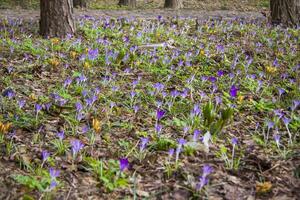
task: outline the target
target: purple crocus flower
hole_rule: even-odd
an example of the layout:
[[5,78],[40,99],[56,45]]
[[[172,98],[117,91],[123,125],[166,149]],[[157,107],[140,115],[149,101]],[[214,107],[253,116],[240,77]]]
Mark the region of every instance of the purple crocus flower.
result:
[[157,109],[156,113],[156,117],[158,121],[164,117],[165,113],[165,111],[160,109]]
[[62,98],[59,100],[59,105],[62,106],[64,105],[69,101]]
[[164,84],[160,83],[156,83],[152,86],[158,91],[162,91],[164,88]]
[[201,98],[201,100],[207,96],[205,92],[204,91],[200,91],[199,94]]
[[180,59],[178,63],[178,66],[181,67],[183,66],[184,62],[184,61]]
[[98,52],[98,48],[94,49],[95,50],[91,49],[88,51],[88,56],[89,60],[93,60],[92,61],[96,59],[97,59],[99,51]]
[[130,41],[128,36],[124,36],[123,39],[124,44],[125,43],[129,43],[129,41]]
[[18,103],[20,109],[22,109],[25,105],[26,101],[24,100],[19,100]]
[[116,106],[116,103],[115,102],[111,102],[110,105],[110,109],[114,109],[112,108]]
[[86,82],[87,80],[86,76],[83,74],[81,74],[78,78],[79,82],[81,83],[82,82]]
[[206,164],[203,166],[203,172],[202,176],[207,176],[213,172],[213,169],[210,165]]
[[155,123],[155,130],[157,134],[160,134],[162,130],[163,126],[157,123],[156,125]]
[[256,79],[256,74],[251,74],[250,77],[252,79]]
[[2,94],[4,97],[8,97],[8,99],[12,99],[15,95],[15,92],[10,88],[6,89]]
[[87,81],[87,77],[86,79],[85,75],[81,74],[80,76],[76,78],[77,85],[78,84],[79,84]]
[[198,116],[201,112],[201,110],[199,104],[195,104],[192,111],[191,112],[191,116],[193,117]]
[[94,102],[94,99],[92,98],[89,98],[85,99],[85,100],[87,107],[91,107]]
[[287,79],[289,77],[288,73],[284,73],[282,74],[281,75],[282,80],[283,79]]
[[168,153],[169,157],[172,157],[174,155],[174,151],[176,151],[172,148],[173,149],[169,149]]
[[273,136],[276,143],[277,144],[281,143],[280,142],[280,135],[276,134]]
[[82,130],[82,134],[84,134],[88,132],[90,128],[89,127],[88,125],[85,125],[83,126],[81,132]]
[[138,85],[139,81],[140,80],[134,80],[132,83],[132,87],[134,88]]
[[80,113],[78,112],[82,111],[83,107],[81,103],[82,102],[76,102],[75,106],[76,108],[77,113]]
[[132,99],[136,96],[136,92],[135,91],[131,91],[130,94],[130,95]]
[[51,102],[44,104],[44,105],[47,111],[49,111],[52,105],[52,103]]
[[49,171],[50,176],[52,180],[57,178],[60,174],[60,171],[53,168],[50,168]]
[[88,91],[87,90],[83,90],[81,93],[81,94],[84,98],[88,95]]
[[7,69],[8,73],[10,74],[14,71],[14,67],[13,66],[9,66]]
[[281,110],[277,109],[273,111],[275,112],[274,113],[277,117],[281,118],[285,115],[284,114]]
[[35,104],[35,109],[36,113],[39,113],[42,109],[42,105],[38,104]]
[[146,147],[147,143],[149,142],[149,138],[147,138],[143,137],[142,139],[141,137],[140,146],[140,151],[143,151]]
[[292,120],[286,117],[283,117],[282,119],[285,125],[288,126],[288,125],[291,121]]
[[49,190],[53,190],[58,184],[55,180],[51,180]]
[[185,64],[186,67],[190,67],[192,65],[191,62],[192,61],[186,61]]
[[120,171],[122,172],[127,169],[128,169],[129,165],[129,162],[127,158],[120,158],[119,161]]
[[81,112],[77,113],[76,117],[77,121],[81,121],[85,116],[85,114]]
[[213,76],[210,76],[208,79],[209,81],[213,83],[217,81],[217,78]]
[[180,95],[179,91],[175,90],[172,90],[171,93],[170,92],[171,97],[175,98]]
[[63,130],[58,132],[56,133],[58,134],[56,134],[59,139],[62,140],[64,139],[64,131]]
[[222,102],[222,97],[218,96],[215,97],[216,103],[218,105],[220,105]]
[[71,141],[72,151],[72,152],[74,156],[84,147],[84,143],[83,145],[80,140],[74,139],[76,140]]
[[52,93],[50,94],[51,98],[54,98],[52,99],[56,102],[60,100],[61,98],[58,94],[54,93]]
[[181,139],[178,139],[178,144],[179,146],[183,146],[186,142],[187,141],[183,138],[179,138]]
[[233,145],[237,145],[238,143],[238,139],[234,137],[234,138],[231,139],[232,146]]
[[100,94],[101,90],[99,87],[95,87],[97,88],[94,88],[94,94],[96,95]]
[[201,131],[197,129],[195,131],[194,129],[193,141],[196,142],[198,140],[199,136],[201,133]]
[[275,125],[275,123],[271,121],[268,121],[267,124],[267,129],[268,127],[266,136],[265,140],[268,141],[269,137],[270,128],[271,130]]
[[187,126],[186,125],[183,129],[184,135],[187,134],[190,128]]
[[267,123],[268,129],[270,129],[274,127],[275,123],[271,121],[270,121],[268,122]]
[[238,88],[234,85],[232,85],[230,89],[230,93],[229,91],[231,97],[233,98],[237,97]]
[[220,44],[219,43],[216,47],[216,48],[219,53],[223,53],[224,51],[224,46]]
[[273,66],[278,67],[279,66],[278,59],[276,57],[275,60],[273,62]]
[[97,95],[93,95],[91,98],[93,103],[94,103],[98,100],[98,96]]
[[188,91],[189,93],[188,89],[185,89],[181,94],[182,99],[183,98],[186,98],[188,95]]
[[140,106],[138,105],[134,105],[133,108],[135,113],[137,113],[140,108]]
[[179,157],[179,155],[182,150],[183,145],[186,143],[186,140],[182,138],[181,137],[178,141],[178,145],[176,149],[176,163]]
[[203,82],[208,80],[208,77],[206,76],[202,76],[201,79],[202,83]]
[[204,186],[208,184],[208,178],[206,177],[201,176],[200,178],[199,176],[199,183],[197,185],[197,190],[201,190]]
[[65,88],[69,86],[72,82],[72,79],[71,78],[67,78],[64,82],[63,87]]
[[213,83],[212,86],[212,93],[214,93],[218,90],[218,86],[217,85]]
[[211,166],[207,165],[204,165],[203,168],[203,173],[201,177],[199,179],[199,183],[197,185],[197,190],[201,190],[204,186],[208,184],[208,180],[209,180],[207,177],[208,175],[212,173],[213,170]]
[[217,76],[220,77],[224,75],[226,73],[222,70],[218,70],[217,72]]
[[162,107],[163,102],[161,101],[156,101],[156,105],[158,108]]
[[283,88],[278,88],[279,96],[281,97],[283,93],[284,95],[285,91]]
[[250,57],[247,62],[246,67],[249,67],[253,61],[253,59],[254,58]]
[[43,150],[42,153],[42,159],[44,163],[48,158],[49,158],[50,154],[47,150]]
[[114,92],[119,90],[119,87],[117,86],[112,86],[111,90],[114,91]]

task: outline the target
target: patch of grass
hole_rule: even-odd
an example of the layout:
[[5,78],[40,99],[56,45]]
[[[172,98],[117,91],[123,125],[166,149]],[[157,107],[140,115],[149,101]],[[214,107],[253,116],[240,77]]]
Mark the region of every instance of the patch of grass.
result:
[[259,8],[269,8],[270,6],[270,1],[268,0],[260,0],[257,5]]
[[15,8],[19,7],[25,9],[35,9],[39,8],[39,1],[37,0],[0,0],[0,9],[8,9]]

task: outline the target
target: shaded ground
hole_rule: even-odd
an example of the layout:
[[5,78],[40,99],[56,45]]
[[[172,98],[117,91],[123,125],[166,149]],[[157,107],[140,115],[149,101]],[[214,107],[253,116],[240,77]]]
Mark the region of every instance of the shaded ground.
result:
[[[213,0],[215,1],[207,0],[183,0],[184,8],[204,10],[228,10],[251,11],[260,11],[264,9],[268,9],[269,5],[269,0]],[[12,9],[15,8],[31,9],[35,9],[39,7],[39,0],[24,0],[20,1],[16,0],[0,0],[0,8]],[[113,9],[124,9],[125,7],[118,6],[118,0],[92,0],[88,2],[88,7],[92,9],[102,9],[106,10]],[[164,0],[137,0],[137,9],[155,9],[164,7]]]
[[[172,17],[179,16],[177,17],[192,18],[197,18],[201,20],[210,19],[231,19],[235,18],[254,19],[258,19],[263,20],[264,16],[259,12],[250,12],[230,11],[226,10],[212,11],[197,10],[187,9],[183,9],[178,11],[162,9],[149,9],[145,10],[90,10],[84,11],[80,10],[76,10],[75,14],[77,17],[85,15],[85,16],[100,17],[131,17],[144,18],[148,19],[157,18],[157,16]],[[31,10],[0,10],[0,16],[2,17],[26,19],[35,19],[39,18],[39,11]]]

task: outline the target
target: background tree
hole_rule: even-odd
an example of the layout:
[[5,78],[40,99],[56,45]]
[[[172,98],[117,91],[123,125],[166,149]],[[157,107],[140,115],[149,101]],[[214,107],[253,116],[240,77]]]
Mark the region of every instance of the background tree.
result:
[[87,5],[86,0],[73,0],[73,4],[74,8],[78,7],[82,8],[86,8]]
[[135,8],[136,6],[136,0],[119,0],[119,1],[118,5],[121,6],[128,6],[132,8]]
[[165,2],[164,7],[167,8],[178,9],[183,8],[183,5],[182,0],[165,0]]
[[270,0],[271,16],[271,20],[272,24],[276,25],[281,24],[284,26],[288,26],[293,27],[300,23],[300,0]]
[[68,34],[73,34],[75,31],[75,27],[73,15],[73,4],[72,0],[40,0],[40,17],[41,15],[40,22],[40,33],[42,36],[49,37],[63,37],[67,35]]

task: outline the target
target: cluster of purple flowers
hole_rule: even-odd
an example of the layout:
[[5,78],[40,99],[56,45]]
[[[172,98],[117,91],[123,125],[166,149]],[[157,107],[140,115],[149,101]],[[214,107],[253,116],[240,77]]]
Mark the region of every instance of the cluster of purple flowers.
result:
[[202,171],[203,169],[202,175],[203,176],[199,177],[199,182],[196,187],[197,189],[197,190],[201,191],[204,187],[204,186],[208,184],[209,181],[208,176],[209,175],[213,172],[213,168],[209,165],[205,164],[207,165],[204,165]]
[[53,189],[58,185],[57,178],[60,174],[60,171],[53,168],[50,168],[49,171],[50,176],[51,180],[49,189],[51,190]]
[[73,157],[75,158],[78,153],[84,146],[84,144],[79,140],[76,139],[71,141],[72,151]]

